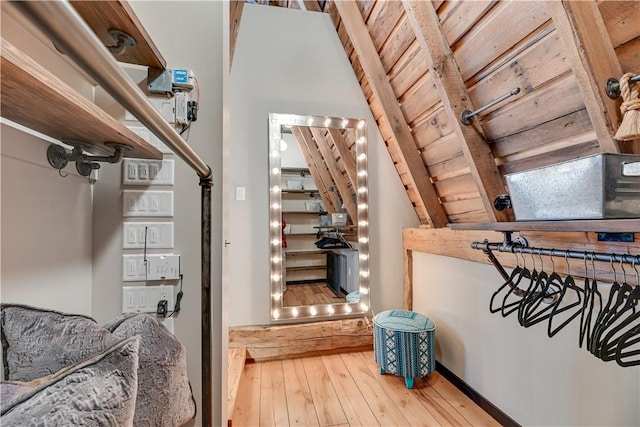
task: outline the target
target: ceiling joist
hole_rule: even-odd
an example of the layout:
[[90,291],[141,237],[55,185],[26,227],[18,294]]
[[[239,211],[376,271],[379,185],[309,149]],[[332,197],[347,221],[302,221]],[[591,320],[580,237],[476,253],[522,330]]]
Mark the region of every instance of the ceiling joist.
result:
[[336,189],[352,222],[355,223],[357,216],[357,208],[349,186],[340,170],[337,162],[330,148],[328,143],[323,134],[323,129],[315,127],[311,127],[310,130],[323,157],[334,183],[335,183]]
[[382,119],[388,123],[392,133],[389,143],[390,148],[400,153],[407,167],[408,183],[415,188],[420,199],[416,201],[416,208],[424,212],[431,227],[437,228],[446,226],[448,221],[445,211],[441,204],[416,145],[413,135],[402,112],[396,96],[389,81],[377,51],[370,36],[360,11],[356,2],[348,1],[338,1],[334,3],[368,81],[375,96],[382,108]]
[[447,114],[457,139],[461,145],[462,152],[468,164],[484,207],[490,221],[512,221],[509,210],[495,211],[493,204],[495,198],[506,191],[503,179],[481,129],[470,126],[462,125],[459,119],[461,112],[467,109],[473,111],[466,86],[440,24],[439,17],[431,2],[415,0],[403,0],[404,6],[429,70],[433,77],[434,84]]
[[355,187],[356,179],[356,166],[354,157],[349,149],[348,144],[343,134],[338,129],[332,128],[328,128],[328,134],[341,158],[343,164],[344,164],[347,176],[352,187]]
[[613,136],[621,120],[619,113],[617,101],[609,98],[606,94],[604,88],[605,81],[611,77],[619,78],[622,74],[621,67],[602,17],[595,0],[575,1],[564,1],[548,2],[548,6],[554,23],[563,43],[591,122],[603,152],[619,152],[619,148]]

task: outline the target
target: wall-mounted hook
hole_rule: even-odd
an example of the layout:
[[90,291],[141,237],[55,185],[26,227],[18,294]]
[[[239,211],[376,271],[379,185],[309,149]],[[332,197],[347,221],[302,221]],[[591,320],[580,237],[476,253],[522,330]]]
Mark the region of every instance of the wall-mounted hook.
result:
[[512,96],[516,95],[520,92],[520,88],[516,87],[506,94],[490,102],[484,106],[472,112],[468,110],[463,111],[460,116],[460,120],[463,124],[468,125],[472,124],[473,120],[473,117],[480,113]]
[[116,44],[115,46],[108,46],[108,47],[112,54],[116,56],[120,56],[124,54],[128,48],[132,48],[136,46],[136,40],[128,34],[116,29],[109,29],[108,34],[115,40]]
[[114,153],[110,156],[90,156],[83,154],[84,150],[90,147],[90,145],[80,141],[68,140],[63,140],[64,143],[74,148],[70,151],[59,145],[51,144],[47,150],[47,160],[51,166],[59,171],[66,167],[69,161],[76,161],[76,168],[78,173],[82,176],[89,176],[93,170],[101,168],[99,162],[117,163],[121,161],[124,152],[132,149],[128,146],[123,144],[113,143],[105,143],[105,146],[114,148]]
[[[620,83],[616,78],[609,78],[605,83],[605,89],[607,96],[612,99],[616,99],[621,96],[621,92]],[[629,83],[636,83],[640,82],[640,75],[637,75],[629,79]]]

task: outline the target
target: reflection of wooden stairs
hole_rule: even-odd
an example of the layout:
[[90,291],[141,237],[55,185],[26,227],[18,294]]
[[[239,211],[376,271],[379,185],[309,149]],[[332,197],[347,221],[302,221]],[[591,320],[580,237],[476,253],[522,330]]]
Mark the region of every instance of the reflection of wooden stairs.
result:
[[236,400],[242,375],[244,371],[246,356],[246,348],[229,348],[228,359],[228,426],[231,427],[232,423],[233,412],[236,404]]

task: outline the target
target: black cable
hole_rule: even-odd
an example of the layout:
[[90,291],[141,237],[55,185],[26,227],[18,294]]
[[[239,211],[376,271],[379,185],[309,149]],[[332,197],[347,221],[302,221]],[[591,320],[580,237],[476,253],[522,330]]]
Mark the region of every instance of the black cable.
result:
[[144,242],[144,249],[143,262],[145,270],[145,282],[148,281],[148,267],[147,262],[148,264],[147,257],[147,231],[148,227],[146,226],[145,225]]
[[181,309],[181,300],[184,294],[183,293],[183,274],[180,274],[180,289],[176,296],[176,300],[173,311],[171,313],[168,317],[172,317],[175,313],[179,313]]

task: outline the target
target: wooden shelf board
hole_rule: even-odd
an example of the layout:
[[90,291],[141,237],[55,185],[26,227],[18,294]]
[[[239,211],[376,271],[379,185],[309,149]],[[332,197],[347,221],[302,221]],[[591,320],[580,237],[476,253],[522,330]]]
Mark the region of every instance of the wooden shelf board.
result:
[[136,46],[132,48],[127,48],[124,54],[114,57],[117,61],[163,69],[166,69],[166,62],[127,1],[123,0],[115,1],[71,1],[72,5],[98,37],[106,46],[114,46],[116,43],[107,32],[111,29],[115,29],[130,35],[136,42]]
[[283,194],[307,194],[318,193],[318,189],[306,189],[302,190],[292,189],[282,189],[281,192]]
[[285,251],[286,256],[297,256],[316,255],[320,255],[325,254],[328,252],[325,250],[295,250],[291,251]]
[[312,214],[319,215],[326,214],[326,212],[322,211],[284,211],[281,213],[286,214]]
[[304,266],[290,267],[286,267],[287,272],[294,271],[302,271],[326,269],[326,265],[320,265],[318,266]]
[[558,221],[532,221],[510,222],[484,223],[467,223],[449,224],[450,230],[480,230],[503,231],[532,231],[565,232],[569,231],[586,232],[636,232],[640,231],[640,219],[615,219],[611,220],[580,220]]
[[315,233],[308,232],[310,233],[292,233],[284,234],[288,237],[289,236],[315,236],[318,234],[314,232]]
[[112,154],[113,149],[105,146],[108,141],[128,145],[132,149],[124,153],[126,157],[154,159],[162,159],[162,153],[87,99],[83,97],[61,80],[3,39],[1,43],[1,63],[0,72],[1,94],[1,113],[3,117],[59,140],[67,139],[85,142],[92,145],[87,151],[97,154]]

